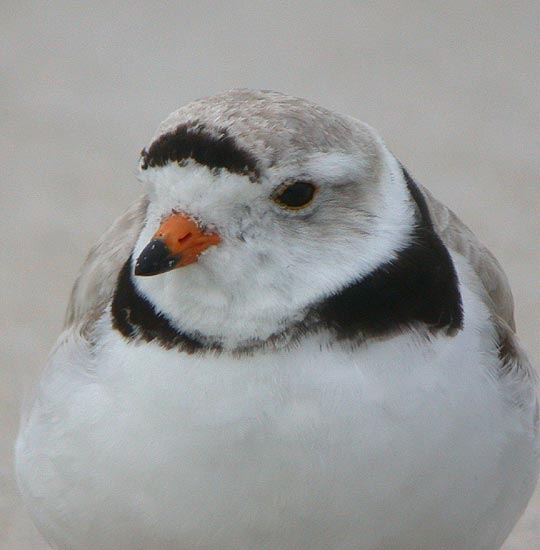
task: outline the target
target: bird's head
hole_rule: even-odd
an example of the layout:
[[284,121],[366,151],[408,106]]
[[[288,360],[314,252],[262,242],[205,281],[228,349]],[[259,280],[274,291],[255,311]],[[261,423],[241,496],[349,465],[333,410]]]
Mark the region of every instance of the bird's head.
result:
[[412,225],[413,210],[398,163],[374,131],[363,123],[331,112],[306,101],[271,92],[236,90],[194,102],[172,113],[161,125],[156,136],[142,154],[139,173],[149,200],[146,220],[131,258],[135,288],[178,329],[233,347],[244,341],[264,340],[303,316],[306,309],[392,259],[407,241]]

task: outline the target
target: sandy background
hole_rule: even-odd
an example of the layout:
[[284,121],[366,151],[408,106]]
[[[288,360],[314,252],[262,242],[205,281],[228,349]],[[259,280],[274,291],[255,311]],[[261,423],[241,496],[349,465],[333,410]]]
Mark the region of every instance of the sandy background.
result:
[[[2,342],[0,380],[0,548],[14,550],[46,548],[21,506],[12,475],[12,449],[24,387],[33,381],[59,331],[71,284],[90,245],[140,191],[134,173],[139,152],[162,118],[179,105],[198,97],[236,86],[269,88],[307,97],[335,110],[361,118],[377,128],[413,174],[459,214],[497,255],[509,276],[515,292],[519,332],[535,363],[539,364],[540,274],[540,149],[539,145],[540,75],[540,2],[305,2],[28,2],[1,0],[1,192],[0,201]],[[540,546],[540,498],[538,492],[504,549],[509,550],[538,550]]]

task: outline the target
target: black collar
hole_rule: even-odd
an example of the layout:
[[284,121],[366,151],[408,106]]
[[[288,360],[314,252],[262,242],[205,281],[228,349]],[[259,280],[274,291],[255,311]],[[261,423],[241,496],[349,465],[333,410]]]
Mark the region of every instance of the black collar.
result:
[[[411,196],[417,207],[417,221],[410,244],[396,255],[394,259],[382,265],[367,276],[353,283],[308,309],[303,322],[296,323],[287,330],[287,334],[280,334],[265,342],[256,342],[240,351],[254,351],[287,336],[286,341],[298,341],[305,333],[328,331],[338,340],[358,343],[370,338],[388,337],[412,328],[425,329],[428,334],[442,331],[451,336],[463,327],[462,304],[457,275],[449,252],[435,231],[424,196],[404,168],[405,180]],[[111,308],[113,326],[128,340],[157,341],[168,349],[175,348],[185,352],[221,351],[221,344],[206,342],[201,338],[186,334],[174,328],[165,316],[157,312],[151,303],[138,292],[134,284],[130,258],[120,272]]]
[[430,333],[444,330],[450,335],[462,328],[463,320],[462,304],[457,275],[449,252],[435,231],[424,196],[406,170],[402,168],[407,187],[417,207],[417,220],[410,244],[398,253],[394,259],[380,266],[367,276],[343,289],[338,293],[326,299],[313,309],[321,324],[331,329],[340,339],[350,339],[388,336],[413,326],[427,328]]

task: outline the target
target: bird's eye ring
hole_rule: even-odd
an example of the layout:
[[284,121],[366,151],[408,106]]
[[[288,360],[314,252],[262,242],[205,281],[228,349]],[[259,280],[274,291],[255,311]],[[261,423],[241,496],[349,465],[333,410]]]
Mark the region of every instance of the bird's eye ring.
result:
[[318,191],[318,187],[313,182],[300,180],[300,181],[288,182],[280,186],[274,193],[272,197],[274,201],[281,207],[293,210],[303,209],[312,203]]

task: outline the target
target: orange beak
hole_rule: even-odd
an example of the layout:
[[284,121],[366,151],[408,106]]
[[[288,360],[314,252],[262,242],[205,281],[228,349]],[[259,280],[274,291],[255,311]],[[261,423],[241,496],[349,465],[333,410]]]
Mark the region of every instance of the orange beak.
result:
[[165,220],[154,235],[151,241],[143,250],[136,261],[134,274],[140,276],[150,276],[160,274],[196,262],[201,253],[209,247],[221,243],[221,238],[215,233],[204,233],[195,220],[182,213],[174,213]]

